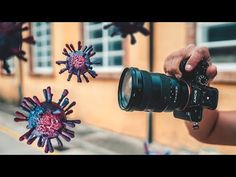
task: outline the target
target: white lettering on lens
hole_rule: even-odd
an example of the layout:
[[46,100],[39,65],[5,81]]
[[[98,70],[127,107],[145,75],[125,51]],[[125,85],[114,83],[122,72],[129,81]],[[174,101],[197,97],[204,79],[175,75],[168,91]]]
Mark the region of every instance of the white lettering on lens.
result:
[[197,101],[197,90],[194,90],[194,94],[193,97],[194,95],[193,102],[196,103]]
[[175,88],[175,92],[174,103],[176,103],[177,99],[178,89],[177,85]]

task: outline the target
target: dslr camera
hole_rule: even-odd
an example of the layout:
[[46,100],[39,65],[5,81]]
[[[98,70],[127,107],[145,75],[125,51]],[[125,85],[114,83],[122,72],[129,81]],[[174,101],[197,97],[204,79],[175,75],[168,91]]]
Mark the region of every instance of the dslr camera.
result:
[[193,71],[189,72],[185,71],[185,66],[187,62],[187,58],[181,61],[179,68],[182,73],[182,77],[179,80],[178,78],[159,73],[152,73],[132,67],[130,68],[125,68],[121,75],[119,83],[118,92],[118,99],[119,105],[122,110],[129,111],[163,112],[173,112],[174,117],[193,122],[193,128],[197,129],[199,126],[198,124],[202,119],[203,108],[212,110],[216,109],[218,102],[218,89],[208,86],[209,79],[206,74],[206,71],[209,65],[206,60],[201,60],[197,66]]

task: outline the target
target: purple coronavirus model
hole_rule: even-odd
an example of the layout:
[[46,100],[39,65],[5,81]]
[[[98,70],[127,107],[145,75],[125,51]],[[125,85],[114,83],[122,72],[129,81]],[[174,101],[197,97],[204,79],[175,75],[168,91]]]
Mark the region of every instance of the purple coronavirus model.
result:
[[113,22],[109,24],[105,26],[104,25],[104,29],[107,29],[113,26],[113,30],[111,34],[111,37],[116,36],[114,35],[120,34],[122,38],[128,37],[126,36],[129,35],[131,36],[131,44],[135,44],[136,42],[136,38],[135,40],[134,33],[135,33],[139,32],[146,36],[150,34],[149,30],[148,30],[144,27],[144,23],[146,22]]
[[20,106],[27,114],[26,115],[20,112],[16,111],[15,116],[15,122],[25,121],[29,122],[26,128],[30,130],[19,138],[20,141],[27,140],[27,144],[32,144],[38,137],[38,141],[37,143],[38,147],[45,147],[45,153],[54,152],[54,149],[51,142],[52,139],[56,139],[59,147],[63,147],[62,142],[59,137],[61,137],[69,142],[74,136],[74,132],[67,127],[75,128],[75,124],[79,124],[82,122],[79,120],[67,120],[67,115],[71,114],[73,111],[71,108],[76,105],[76,101],[69,104],[69,100],[66,96],[70,93],[65,89],[62,94],[61,97],[57,103],[52,101],[53,94],[51,92],[51,87],[46,87],[48,88],[43,90],[45,101],[41,102],[35,95],[32,99],[29,97],[24,97],[24,98]]
[[30,36],[23,38],[22,36],[22,32],[28,30],[28,28],[27,26],[23,27],[24,22],[0,22],[0,60],[4,61],[2,66],[5,71],[9,74],[10,74],[9,64],[8,66],[7,60],[14,56],[17,56],[20,60],[27,61],[27,60],[25,57],[25,51],[22,50],[22,43],[25,42],[31,44],[35,44],[35,42],[32,36]]
[[[66,44],[66,48],[64,48],[63,53],[66,57],[67,57],[65,61],[57,61],[55,62],[59,65],[64,64],[65,66],[65,68],[61,69],[59,73],[60,74],[68,70],[69,75],[67,79],[69,82],[73,74],[77,76],[77,82],[82,82],[81,78],[81,74],[88,83],[89,81],[89,80],[85,74],[85,73],[89,73],[94,79],[97,75],[97,74],[93,69],[92,65],[95,64],[99,64],[99,62],[97,61],[91,61],[91,57],[95,55],[96,52],[93,50],[93,46],[91,44],[89,47],[85,46],[82,50],[81,42],[79,40],[78,45],[78,49],[76,50],[72,44]],[[68,48],[69,52],[67,50]]]

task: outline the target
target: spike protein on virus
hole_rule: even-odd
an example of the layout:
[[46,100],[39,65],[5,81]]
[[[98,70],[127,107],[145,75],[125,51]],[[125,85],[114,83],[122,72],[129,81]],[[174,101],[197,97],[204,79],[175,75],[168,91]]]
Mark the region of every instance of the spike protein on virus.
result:
[[67,79],[67,81],[70,81],[73,74],[77,76],[77,82],[82,82],[81,78],[81,74],[88,83],[89,81],[89,80],[85,74],[85,73],[89,73],[94,79],[97,75],[97,74],[93,69],[92,65],[95,64],[100,64],[100,62],[96,61],[91,62],[91,57],[95,55],[96,53],[97,52],[93,51],[93,47],[91,44],[89,47],[85,46],[82,50],[81,42],[79,40],[78,45],[78,50],[75,50],[74,46],[71,44],[66,44],[66,46],[69,51],[70,52],[68,52],[65,47],[62,54],[66,56],[67,57],[65,61],[57,61],[55,62],[59,65],[64,64],[65,66],[65,68],[61,69],[59,73],[60,74],[68,70],[69,75]]
[[25,38],[22,37],[22,32],[28,30],[28,28],[27,26],[23,27],[24,22],[0,22],[0,60],[4,61],[3,62],[2,68],[9,74],[11,73],[7,60],[14,56],[17,56],[20,60],[27,61],[27,60],[24,55],[25,55],[25,51],[22,50],[22,43],[25,42],[31,44],[35,44],[35,42],[33,36],[29,36]]
[[51,142],[52,139],[56,139],[59,147],[63,147],[63,144],[59,137],[61,137],[68,142],[74,137],[74,132],[67,127],[75,128],[75,124],[79,124],[82,122],[79,120],[67,120],[66,116],[72,113],[73,111],[71,108],[76,105],[76,102],[72,102],[67,108],[68,103],[69,105],[69,99],[65,97],[70,93],[65,89],[62,94],[61,97],[57,103],[52,101],[53,94],[51,92],[51,87],[46,87],[48,88],[43,90],[45,101],[41,103],[35,95],[32,100],[30,97],[24,97],[24,98],[20,106],[27,114],[27,115],[17,111],[15,114],[16,116],[14,120],[17,122],[25,121],[29,122],[26,128],[30,130],[19,138],[20,141],[27,140],[27,144],[32,144],[38,137],[38,141],[37,143],[38,147],[45,147],[45,153],[54,152],[54,149]]
[[136,43],[136,38],[135,40],[134,33],[135,33],[139,32],[146,36],[148,36],[150,34],[149,30],[148,30],[144,27],[144,23],[146,22],[113,22],[109,24],[104,26],[104,29],[107,29],[113,26],[113,30],[111,34],[111,38],[112,37],[118,34],[121,34],[121,37],[124,38],[126,38],[128,34],[129,35],[131,36],[131,43],[132,45]]

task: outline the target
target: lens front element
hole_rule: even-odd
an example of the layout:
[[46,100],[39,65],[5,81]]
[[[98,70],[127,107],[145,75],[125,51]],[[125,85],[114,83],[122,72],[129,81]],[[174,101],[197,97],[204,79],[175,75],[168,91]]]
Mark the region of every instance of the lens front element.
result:
[[125,74],[122,86],[122,91],[121,96],[122,96],[121,100],[122,98],[122,103],[123,107],[127,107],[128,104],[130,100],[132,91],[132,77],[130,72],[129,71],[125,73],[127,74]]

